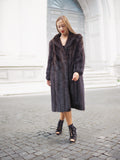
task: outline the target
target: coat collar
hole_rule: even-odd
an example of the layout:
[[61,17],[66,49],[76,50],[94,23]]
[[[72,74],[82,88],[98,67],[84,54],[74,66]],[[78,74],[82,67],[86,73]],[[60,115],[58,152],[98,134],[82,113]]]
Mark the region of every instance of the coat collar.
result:
[[[76,34],[73,33],[69,31],[69,33],[67,41],[65,45],[65,49],[66,48],[71,45],[74,39],[76,39]],[[61,33],[58,33],[58,34],[54,36],[53,41],[54,45],[55,45],[61,48],[62,46],[62,44],[60,39]]]

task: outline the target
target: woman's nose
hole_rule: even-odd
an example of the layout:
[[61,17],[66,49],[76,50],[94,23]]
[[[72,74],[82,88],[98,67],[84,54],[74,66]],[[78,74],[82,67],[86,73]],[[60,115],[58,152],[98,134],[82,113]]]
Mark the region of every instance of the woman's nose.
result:
[[63,28],[64,27],[61,27],[61,31]]

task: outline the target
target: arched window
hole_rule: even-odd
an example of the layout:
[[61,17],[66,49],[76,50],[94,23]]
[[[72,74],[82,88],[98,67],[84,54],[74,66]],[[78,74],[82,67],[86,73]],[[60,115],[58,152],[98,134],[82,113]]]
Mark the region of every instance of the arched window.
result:
[[83,12],[78,2],[76,1],[78,0],[48,0],[47,21],[47,31],[48,41],[56,34],[58,33],[56,29],[55,23],[57,18],[62,15],[65,15],[68,19],[69,20],[72,27],[76,33],[82,33],[80,34],[84,35],[84,17]]

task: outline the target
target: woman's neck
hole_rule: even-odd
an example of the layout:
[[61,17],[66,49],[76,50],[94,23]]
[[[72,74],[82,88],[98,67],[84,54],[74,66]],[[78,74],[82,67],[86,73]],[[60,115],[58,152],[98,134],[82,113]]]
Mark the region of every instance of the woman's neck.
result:
[[63,35],[65,34],[61,34],[61,37],[64,38],[68,37],[69,33],[67,34]]

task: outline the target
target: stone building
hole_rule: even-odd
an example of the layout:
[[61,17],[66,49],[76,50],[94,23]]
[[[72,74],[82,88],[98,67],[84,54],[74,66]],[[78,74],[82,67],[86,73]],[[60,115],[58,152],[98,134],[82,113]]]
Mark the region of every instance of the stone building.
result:
[[51,0],[14,0],[8,1],[0,0],[0,95],[18,94],[25,93],[37,93],[43,91],[48,91],[50,87],[46,86],[45,71],[47,63],[48,53],[48,43],[51,38],[57,33],[55,26],[55,22],[58,16],[63,15],[67,16],[73,28],[77,33],[81,33],[83,35],[86,58],[86,63],[84,77],[85,83],[85,87],[88,88],[116,86],[119,84],[120,74],[120,49],[119,45],[120,39],[120,10],[119,8],[120,4],[120,0]]

